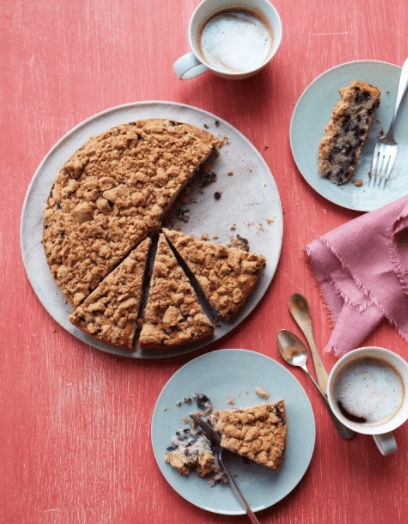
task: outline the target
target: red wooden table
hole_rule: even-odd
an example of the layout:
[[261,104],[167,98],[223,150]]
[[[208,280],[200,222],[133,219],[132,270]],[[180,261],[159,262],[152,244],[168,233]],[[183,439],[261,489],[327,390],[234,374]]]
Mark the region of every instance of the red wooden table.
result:
[[[0,522],[15,524],[71,523],[93,524],[148,522],[167,523],[194,522],[204,523],[247,522],[246,517],[225,517],[197,509],[174,492],[162,476],[153,456],[149,428],[156,399],[172,374],[197,354],[157,361],[136,361],[105,354],[84,344],[65,332],[46,312],[28,282],[21,259],[19,233],[21,211],[27,187],[39,163],[52,146],[74,126],[97,112],[125,103],[152,100],[176,101],[205,109],[229,122],[244,134],[263,155],[277,183],[284,210],[283,248],[278,270],[267,293],[255,310],[236,330],[209,349],[246,348],[280,360],[274,338],[281,327],[301,333],[288,313],[287,300],[294,291],[306,295],[311,305],[318,348],[323,348],[330,336],[331,325],[317,286],[303,258],[303,246],[331,229],[359,215],[327,202],[305,183],[293,161],[289,143],[289,124],[294,107],[303,90],[315,77],[331,67],[351,60],[374,59],[401,65],[408,55],[407,35],[408,3],[397,0],[337,0],[323,3],[318,0],[274,0],[283,23],[283,40],[277,55],[264,71],[247,81],[231,82],[208,74],[182,83],[172,71],[173,61],[188,51],[187,26],[198,0],[128,0],[84,1],[3,0],[0,11],[1,116],[0,163],[2,213],[0,241],[2,264],[0,279],[1,298],[0,435]],[[294,491],[274,507],[257,514],[261,522],[310,523],[406,522],[408,511],[407,453],[408,424],[395,431],[399,447],[397,454],[382,458],[371,438],[360,436],[349,442],[340,439],[317,392],[301,371],[293,370],[313,405],[317,429],[315,452],[306,475]],[[407,344],[388,323],[381,324],[364,343],[386,347],[408,358]],[[330,370],[337,358],[323,353],[323,360]]]

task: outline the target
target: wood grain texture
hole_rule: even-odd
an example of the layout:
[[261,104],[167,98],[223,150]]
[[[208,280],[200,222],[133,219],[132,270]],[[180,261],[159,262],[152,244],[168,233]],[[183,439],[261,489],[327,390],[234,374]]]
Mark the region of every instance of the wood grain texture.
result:
[[[332,327],[319,291],[303,257],[304,245],[359,214],[337,207],[316,194],[301,177],[290,154],[289,135],[290,117],[301,93],[316,76],[335,65],[358,59],[381,60],[401,65],[408,55],[406,40],[407,3],[399,0],[360,1],[274,0],[283,23],[283,40],[277,55],[262,73],[245,81],[232,82],[207,74],[183,83],[172,71],[172,63],[188,50],[187,23],[199,0],[104,0],[54,0],[3,0],[0,12],[0,133],[0,194],[2,205],[0,238],[1,354],[0,379],[0,522],[15,524],[108,524],[114,522],[196,523],[247,522],[246,517],[221,517],[196,508],[176,494],[162,476],[156,464],[150,441],[150,424],[155,402],[168,378],[196,354],[158,362],[122,360],[87,347],[61,329],[44,310],[26,278],[19,247],[20,216],[25,194],[37,166],[55,142],[74,126],[95,113],[120,104],[149,100],[167,100],[189,104],[209,111],[229,122],[244,134],[263,155],[277,182],[284,210],[284,242],[278,270],[265,298],[242,325],[211,349],[244,348],[260,352],[280,361],[274,337],[280,328],[288,328],[301,335],[286,306],[292,292],[302,293],[311,303],[317,346],[322,349],[329,339]],[[406,478],[408,447],[408,424],[395,431],[399,449],[394,456],[382,457],[369,437],[358,436],[348,443],[339,437],[317,392],[300,370],[293,370],[312,402],[317,426],[316,449],[309,469],[298,487],[276,506],[257,514],[262,522],[295,524],[406,522],[408,511],[408,485]],[[408,358],[408,347],[392,326],[383,322],[364,343],[386,347]],[[321,355],[328,369],[335,365],[335,356],[328,354]]]

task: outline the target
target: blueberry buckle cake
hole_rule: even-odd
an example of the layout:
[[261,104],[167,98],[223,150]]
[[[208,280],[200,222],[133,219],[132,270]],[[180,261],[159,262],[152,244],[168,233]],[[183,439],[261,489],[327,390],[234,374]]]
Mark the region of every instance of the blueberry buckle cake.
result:
[[380,103],[380,89],[365,82],[357,81],[352,81],[349,87],[344,87],[339,90],[342,100],[335,105],[331,115],[331,119],[325,128],[325,135],[320,142],[318,152],[318,169],[321,176],[327,178],[335,184],[340,185],[347,183],[352,178],[376,110]]

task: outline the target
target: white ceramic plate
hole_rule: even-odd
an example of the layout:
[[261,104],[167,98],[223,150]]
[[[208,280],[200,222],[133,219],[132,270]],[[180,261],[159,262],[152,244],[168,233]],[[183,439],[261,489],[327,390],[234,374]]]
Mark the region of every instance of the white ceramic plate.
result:
[[[168,102],[141,102],[117,107],[98,114],[83,122],[73,129],[54,146],[44,159],[36,172],[28,190],[23,208],[21,224],[21,246],[23,259],[28,277],[39,299],[50,314],[58,323],[77,338],[98,349],[118,355],[134,358],[157,358],[179,355],[202,347],[219,339],[237,326],[255,307],[268,289],[277,267],[282,246],[283,218],[278,190],[269,168],[256,148],[234,127],[210,113],[190,106]],[[206,128],[221,139],[226,138],[226,144],[219,150],[220,154],[207,163],[210,169],[217,174],[217,181],[200,190],[199,184],[193,184],[193,192],[186,207],[190,212],[190,221],[177,223],[184,232],[200,237],[205,232],[211,237],[216,234],[220,237],[215,241],[225,245],[230,241],[230,235],[237,233],[248,240],[251,251],[266,256],[267,264],[256,286],[241,311],[228,323],[221,322],[214,335],[203,342],[189,345],[177,350],[157,351],[136,349],[133,353],[115,348],[94,339],[70,324],[68,317],[72,307],[66,303],[49,270],[41,242],[43,214],[47,198],[56,175],[70,156],[90,138],[116,125],[146,118],[166,118]],[[216,191],[222,193],[221,200],[215,200],[213,196]],[[229,229],[236,223],[236,230]],[[228,176],[228,172],[233,172],[233,176]]]
[[[284,399],[286,407],[288,431],[286,454],[281,470],[278,472],[252,462],[244,463],[241,458],[232,454],[228,454],[228,463],[232,474],[237,474],[236,481],[251,508],[255,511],[264,509],[278,502],[294,489],[306,472],[313,454],[316,432],[313,411],[305,391],[295,377],[285,368],[274,360],[256,352],[236,349],[226,349],[207,353],[189,362],[176,372],[164,387],[156,403],[152,423],[152,441],[154,453],[159,467],[167,481],[182,497],[199,507],[215,513],[237,515],[245,513],[228,484],[210,487],[208,480],[198,477],[194,472],[188,476],[180,476],[164,459],[165,451],[179,427],[189,427],[182,422],[182,417],[198,410],[194,401],[192,407],[182,401],[185,397],[190,397],[194,393],[204,393],[212,400],[214,409],[227,409],[254,406],[266,401],[255,394],[255,388],[259,387],[269,393],[268,403]],[[181,407],[175,406],[179,401],[183,402]],[[227,400],[234,399],[233,407]]]
[[[398,143],[398,154],[390,178],[385,187],[374,186],[368,175],[371,169],[372,157],[377,136],[382,127],[387,132],[393,116],[395,107],[401,68],[392,64],[375,61],[357,61],[340,65],[322,74],[311,83],[301,96],[295,108],[292,118],[290,130],[290,139],[293,155],[298,168],[305,179],[318,193],[330,201],[343,207],[359,211],[372,211],[408,194],[408,101],[405,100],[395,128],[395,137]],[[352,80],[364,81],[381,88],[381,103],[376,113],[354,174],[353,179],[361,179],[364,185],[357,187],[351,182],[340,187],[320,176],[317,169],[317,155],[319,142],[324,135],[324,127],[329,122],[332,110],[337,102],[341,100],[338,90],[342,87],[348,86]]]

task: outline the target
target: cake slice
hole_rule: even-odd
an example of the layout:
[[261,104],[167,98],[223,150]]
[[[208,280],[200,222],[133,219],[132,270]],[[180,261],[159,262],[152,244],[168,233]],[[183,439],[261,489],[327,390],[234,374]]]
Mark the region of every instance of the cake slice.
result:
[[285,404],[283,400],[275,403],[265,403],[257,406],[239,409],[219,411],[214,409],[212,417],[215,428],[221,435],[221,446],[261,464],[278,471],[280,470],[284,459],[287,435]]
[[136,249],[132,251],[124,261],[103,280],[95,290],[87,297],[85,301],[70,314],[69,319],[72,324],[93,337],[107,344],[128,350],[133,350],[133,344],[141,302],[143,282],[151,240],[145,239]]
[[379,106],[381,93],[380,89],[365,82],[352,81],[349,87],[344,87],[339,90],[342,100],[335,105],[331,115],[331,119],[325,128],[325,134],[319,145],[318,152],[318,170],[321,176],[327,178],[332,182],[338,185],[347,183],[352,177],[357,164],[377,107]]
[[159,228],[161,219],[183,188],[218,145],[218,138],[197,127],[164,119],[148,119],[119,125],[92,138],[72,155],[57,175],[48,198],[44,214],[43,244],[47,261],[54,279],[67,300],[74,306],[78,306],[117,265],[151,232]]
[[160,233],[153,270],[148,299],[139,340],[139,346],[143,349],[160,349],[173,348],[201,340],[207,338],[214,332],[214,328],[204,312],[190,283],[176,259],[164,235]]
[[204,294],[212,307],[218,311],[227,322],[242,306],[255,285],[266,262],[266,258],[257,254],[246,252],[236,248],[230,248],[207,241],[201,240],[191,235],[167,229],[163,229],[166,236],[176,250],[184,260],[202,288]]

